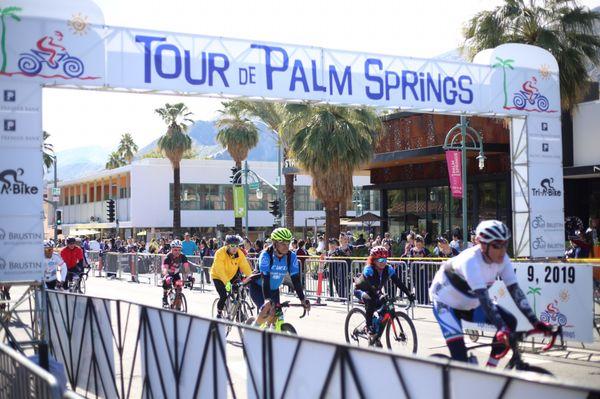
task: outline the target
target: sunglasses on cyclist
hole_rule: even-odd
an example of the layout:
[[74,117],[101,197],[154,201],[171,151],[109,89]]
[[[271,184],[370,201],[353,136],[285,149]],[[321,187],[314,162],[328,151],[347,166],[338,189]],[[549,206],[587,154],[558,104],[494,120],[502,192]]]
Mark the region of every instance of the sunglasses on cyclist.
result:
[[240,246],[237,244],[229,244],[227,245],[231,248],[236,248]]
[[286,246],[289,246],[290,245],[290,241],[276,241],[277,244],[282,244]]
[[178,248],[174,247],[176,248],[171,248],[172,251],[181,251],[181,248]]
[[386,258],[378,258],[376,261],[380,263],[387,263],[388,259]]
[[498,250],[500,249],[504,249],[508,247],[508,241],[493,241],[495,242],[490,242],[489,245],[493,248]]

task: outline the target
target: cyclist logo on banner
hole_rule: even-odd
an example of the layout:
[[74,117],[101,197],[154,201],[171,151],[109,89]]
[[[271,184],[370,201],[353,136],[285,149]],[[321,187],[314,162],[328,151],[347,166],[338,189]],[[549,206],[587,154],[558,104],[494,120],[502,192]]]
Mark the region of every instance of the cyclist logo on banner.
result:
[[[496,57],[497,62],[491,66],[494,68],[502,68],[503,74],[504,104],[503,108],[509,110],[515,110],[533,112],[554,113],[559,111],[550,109],[550,101],[545,95],[541,93],[538,87],[538,78],[532,76],[524,82],[518,90],[512,94],[512,106],[509,104],[507,71],[515,69],[512,64],[516,61],[512,59],[504,59]],[[550,74],[546,67],[542,66],[539,72],[541,79],[548,79]]]
[[[46,33],[40,36],[39,29],[34,29],[32,25],[39,26],[35,21],[21,18],[23,11],[21,7],[8,7],[2,8],[2,13],[5,20],[1,28],[2,40],[0,44],[2,52],[2,63],[0,67],[0,74],[8,76],[20,75],[28,77],[39,77],[47,79],[64,79],[93,80],[100,79],[100,76],[93,76],[86,71],[85,62],[76,55],[85,53],[87,61],[92,63],[103,56],[103,46],[96,46],[92,50],[89,46],[98,42],[95,33],[86,38],[82,38],[91,30],[84,16],[79,15],[74,17],[67,25],[70,31],[66,31],[59,25],[51,27],[45,24]],[[7,41],[12,44],[9,49],[6,45]]]
[[36,43],[36,47],[27,52],[20,54],[18,62],[18,67],[25,75],[32,76],[38,75],[43,71],[48,71],[50,76],[44,76],[53,78],[58,77],[69,79],[70,78],[81,78],[84,72],[84,64],[79,58],[70,55],[62,43],[64,36],[61,31],[54,31],[53,34],[41,37]]
[[540,316],[540,320],[544,322],[550,323],[553,325],[558,325],[568,327],[572,327],[572,325],[567,325],[567,316],[561,312],[557,305],[558,305],[558,301],[555,300],[547,305],[545,310],[541,312]]

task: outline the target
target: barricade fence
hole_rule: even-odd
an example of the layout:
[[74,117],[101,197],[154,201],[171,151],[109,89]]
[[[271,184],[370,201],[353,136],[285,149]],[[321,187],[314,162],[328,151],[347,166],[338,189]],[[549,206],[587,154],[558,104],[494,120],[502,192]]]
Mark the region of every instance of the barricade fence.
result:
[[55,377],[23,355],[3,343],[0,343],[0,398],[13,399],[29,398],[44,399],[58,399],[62,396],[60,387]]
[[[298,260],[302,276],[304,290],[308,298],[316,300],[330,300],[346,302],[349,308],[357,303],[354,294],[354,281],[364,268],[366,259],[324,259],[313,257],[302,257]],[[528,276],[521,275],[521,285],[528,295],[528,300],[537,306],[537,301],[543,302],[544,306],[549,305],[548,299],[537,298],[531,277],[531,267],[542,268],[536,275],[536,281],[548,285],[543,290],[545,295],[552,286],[547,284],[562,282],[568,291],[568,282],[574,279],[575,274],[587,269],[591,275],[576,279],[579,284],[582,280],[593,281],[593,296],[594,300],[591,311],[596,334],[600,334],[600,265],[594,265],[562,263],[526,263],[521,261],[514,263],[518,274],[527,269]],[[98,274],[144,283],[161,285],[162,273],[161,268],[165,255],[138,253],[100,253],[88,252],[88,258]],[[433,279],[443,260],[409,259],[403,260],[391,260],[387,263],[392,266],[402,281],[415,296],[417,306],[431,306],[431,300],[429,296],[429,288]],[[210,271],[214,258],[210,257],[189,256],[196,288],[203,291],[210,287]],[[390,281],[386,288],[386,294],[400,302],[405,300],[404,294]],[[560,301],[572,292],[580,293],[586,291],[579,286],[566,293],[561,291],[554,300]],[[281,288],[285,292],[293,292],[291,280],[287,275]],[[551,318],[557,316],[547,311],[534,309],[541,316]],[[565,337],[572,341],[592,342],[588,334],[586,339],[577,339],[574,335]],[[247,258],[253,269],[258,269],[258,258]],[[561,273],[565,274],[563,281]]]
[[[551,379],[514,373],[491,372],[475,367],[435,359],[407,356],[275,333],[241,325],[232,325],[242,341],[236,345],[226,345],[225,329],[230,323],[122,301],[82,296],[60,292],[47,292],[50,351],[65,366],[70,388],[88,397],[135,398],[202,397],[288,398],[325,397],[362,398],[385,396],[404,398],[450,398],[471,396],[475,382],[479,391],[491,397],[520,398],[534,395],[546,398],[584,398],[600,394],[597,390],[567,385]],[[243,353],[240,367],[240,345]],[[373,370],[377,370],[377,378],[373,378]]]

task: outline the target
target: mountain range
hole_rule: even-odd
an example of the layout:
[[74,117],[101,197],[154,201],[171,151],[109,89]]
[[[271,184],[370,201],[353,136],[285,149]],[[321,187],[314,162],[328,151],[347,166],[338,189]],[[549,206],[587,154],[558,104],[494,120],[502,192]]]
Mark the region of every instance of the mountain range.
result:
[[[58,166],[57,175],[59,180],[73,180],[103,170],[110,154],[114,149],[98,146],[85,146],[56,152]],[[199,159],[231,160],[231,155],[215,140],[218,131],[215,125],[215,121],[205,121],[199,120],[189,127],[188,133],[192,139],[192,145]],[[255,123],[259,133],[259,141],[257,146],[250,151],[248,157],[248,161],[277,161],[277,154],[275,134],[262,123]],[[158,137],[149,144],[138,151],[134,159],[141,159],[144,155],[154,151],[157,147]],[[45,180],[52,180],[54,171],[51,167],[45,176]]]

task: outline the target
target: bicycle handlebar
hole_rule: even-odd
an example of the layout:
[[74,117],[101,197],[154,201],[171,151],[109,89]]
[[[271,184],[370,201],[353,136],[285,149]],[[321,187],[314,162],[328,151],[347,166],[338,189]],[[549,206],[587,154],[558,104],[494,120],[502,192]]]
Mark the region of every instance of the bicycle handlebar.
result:
[[[554,345],[558,336],[562,337],[561,338],[561,344],[563,343],[563,339],[562,326],[558,326],[554,331],[549,334],[546,332],[535,328],[527,331],[514,332],[510,334],[509,345],[507,345],[503,342],[498,342],[490,344],[492,346],[497,346],[501,345],[505,348],[500,354],[492,356],[494,358],[498,360],[502,358],[506,355],[513,345],[517,345],[519,341],[521,341],[525,338],[532,335],[541,334],[551,337],[550,342],[543,347],[541,351],[545,352],[551,349]],[[481,345],[477,347],[486,346],[487,345]]]

